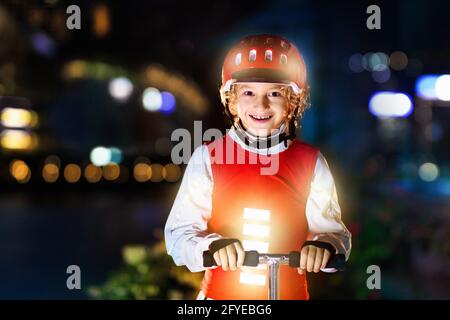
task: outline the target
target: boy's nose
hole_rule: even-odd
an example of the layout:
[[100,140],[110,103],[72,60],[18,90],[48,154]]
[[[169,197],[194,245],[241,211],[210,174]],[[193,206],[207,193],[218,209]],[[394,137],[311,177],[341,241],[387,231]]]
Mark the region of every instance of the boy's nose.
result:
[[267,96],[265,95],[262,96],[257,99],[256,106],[256,108],[266,109],[270,107],[269,100]]

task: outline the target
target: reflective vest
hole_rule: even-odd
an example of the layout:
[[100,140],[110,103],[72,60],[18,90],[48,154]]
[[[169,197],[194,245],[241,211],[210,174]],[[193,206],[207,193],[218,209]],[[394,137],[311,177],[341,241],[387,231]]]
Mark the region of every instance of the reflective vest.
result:
[[[210,155],[213,180],[212,208],[211,217],[208,223],[208,231],[227,237],[240,239],[245,250],[256,250],[261,253],[288,253],[292,251],[299,251],[308,234],[308,225],[304,212],[319,150],[298,140],[293,140],[287,149],[277,154],[269,155],[257,155],[244,149],[229,136],[225,136],[207,145]],[[244,267],[235,271],[223,271],[221,267],[206,270],[201,288],[206,297],[214,299],[268,299],[268,267],[258,267]],[[280,300],[299,299],[304,300],[309,298],[307,287],[306,276],[298,274],[297,269],[283,264],[280,268],[279,281]],[[269,167],[269,157],[278,162],[278,171],[271,175],[262,175],[260,169]],[[240,156],[240,162],[236,163]]]

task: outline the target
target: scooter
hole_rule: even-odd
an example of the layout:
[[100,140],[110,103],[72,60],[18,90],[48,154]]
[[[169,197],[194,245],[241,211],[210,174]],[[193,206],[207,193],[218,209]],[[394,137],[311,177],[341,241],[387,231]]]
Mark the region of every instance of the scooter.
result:
[[[288,265],[293,268],[299,268],[300,264],[300,252],[296,251],[292,251],[288,254],[260,253],[254,250],[249,251],[245,251],[244,266],[255,267],[259,265],[268,265],[269,273],[269,283],[268,300],[279,300],[279,269],[280,265]],[[334,268],[339,271],[343,271],[345,267],[345,254],[333,254],[330,258],[325,268]],[[210,251],[203,251],[203,262],[204,267],[212,267],[216,265],[213,255]]]

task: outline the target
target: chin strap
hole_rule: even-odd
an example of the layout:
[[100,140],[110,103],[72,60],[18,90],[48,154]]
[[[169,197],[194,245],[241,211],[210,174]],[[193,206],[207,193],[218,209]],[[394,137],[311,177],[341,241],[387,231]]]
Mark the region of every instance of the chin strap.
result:
[[287,147],[288,140],[293,140],[295,137],[295,126],[293,122],[289,123],[289,129],[287,134],[286,131],[287,123],[283,123],[274,133],[269,136],[265,137],[260,137],[253,134],[246,130],[240,118],[237,123],[233,123],[237,135],[246,145],[256,149],[268,149],[272,147],[281,143],[284,143],[285,147]]

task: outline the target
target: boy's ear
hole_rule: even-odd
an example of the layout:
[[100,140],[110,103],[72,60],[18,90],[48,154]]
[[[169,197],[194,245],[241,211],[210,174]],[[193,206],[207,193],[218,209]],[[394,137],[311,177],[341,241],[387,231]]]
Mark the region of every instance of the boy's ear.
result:
[[232,115],[233,116],[237,116],[237,111],[236,104],[230,104],[229,107],[230,112]]

